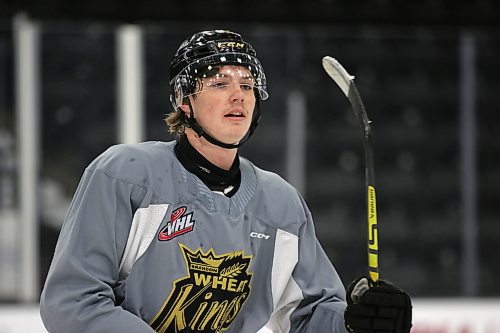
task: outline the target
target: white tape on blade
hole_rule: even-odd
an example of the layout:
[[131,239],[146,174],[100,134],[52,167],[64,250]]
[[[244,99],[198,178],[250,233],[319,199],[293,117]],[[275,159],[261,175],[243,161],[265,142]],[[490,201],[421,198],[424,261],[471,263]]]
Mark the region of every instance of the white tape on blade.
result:
[[323,67],[329,76],[334,80],[344,93],[347,97],[349,94],[349,89],[351,81],[354,79],[354,75],[352,77],[336,59],[329,56],[325,56],[322,60]]

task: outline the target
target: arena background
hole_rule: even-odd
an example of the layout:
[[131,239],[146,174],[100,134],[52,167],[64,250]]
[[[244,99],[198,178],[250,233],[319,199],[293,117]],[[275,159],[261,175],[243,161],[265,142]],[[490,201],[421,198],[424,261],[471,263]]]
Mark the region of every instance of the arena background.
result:
[[[354,76],[373,124],[380,239],[380,266],[382,277],[397,283],[431,311],[459,305],[471,310],[483,307],[498,314],[500,299],[499,267],[500,211],[499,199],[500,123],[500,35],[499,4],[493,0],[465,1],[426,0],[413,3],[379,0],[364,4],[339,0],[235,2],[230,0],[173,2],[91,1],[1,1],[0,7],[0,332],[13,332],[3,318],[18,318],[10,312],[20,310],[20,315],[33,316],[64,216],[85,165],[112,144],[148,140],[172,140],[161,119],[172,109],[168,100],[168,66],[174,50],[187,35],[203,29],[226,28],[240,32],[255,46],[268,76],[270,99],[262,104],[263,117],[256,134],[240,153],[264,168],[280,173],[303,193],[315,219],[318,237],[346,284],[366,271],[366,235],[363,160],[360,132],[346,99],[320,66],[323,55],[335,56]],[[500,322],[472,314],[474,325],[490,325],[489,332],[500,332]],[[449,315],[463,319],[458,310]]]

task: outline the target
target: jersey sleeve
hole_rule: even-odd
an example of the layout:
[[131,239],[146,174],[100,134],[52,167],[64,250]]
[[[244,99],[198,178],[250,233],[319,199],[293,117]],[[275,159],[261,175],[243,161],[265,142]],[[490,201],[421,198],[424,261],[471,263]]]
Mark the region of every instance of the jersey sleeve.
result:
[[101,170],[87,168],[79,184],[62,228],[51,265],[40,300],[40,311],[42,319],[49,332],[154,332],[145,321],[120,307],[120,300],[116,299],[113,289],[118,283],[119,265],[130,227],[134,210],[151,195],[146,187],[112,177]]
[[338,274],[320,244],[316,236],[312,216],[304,200],[300,197],[301,204],[305,214],[305,220],[298,229],[298,259],[293,271],[289,284],[293,284],[297,286],[302,294],[302,299],[290,316],[290,332],[324,332],[347,333],[344,323],[344,312],[346,307],[344,286]]

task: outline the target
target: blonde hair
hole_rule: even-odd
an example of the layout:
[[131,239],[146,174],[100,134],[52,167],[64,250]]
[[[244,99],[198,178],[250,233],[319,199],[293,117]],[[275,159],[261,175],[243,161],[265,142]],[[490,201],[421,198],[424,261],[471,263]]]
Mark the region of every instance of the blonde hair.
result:
[[170,113],[166,116],[165,121],[168,127],[169,134],[170,133],[175,135],[178,137],[182,136],[184,133],[186,126],[185,116],[183,111],[179,108],[177,110]]
[[[168,127],[168,132],[175,135],[179,137],[183,135],[185,131],[185,128],[189,126],[186,121],[186,116],[179,106],[176,110],[171,112],[166,116],[165,121]],[[200,78],[196,78],[195,91],[199,91],[202,89],[201,80]],[[180,94],[180,91],[174,91],[175,95]],[[196,95],[190,96],[194,99],[196,99]],[[184,97],[184,101],[187,100],[187,97]],[[220,69],[217,66],[216,69]]]

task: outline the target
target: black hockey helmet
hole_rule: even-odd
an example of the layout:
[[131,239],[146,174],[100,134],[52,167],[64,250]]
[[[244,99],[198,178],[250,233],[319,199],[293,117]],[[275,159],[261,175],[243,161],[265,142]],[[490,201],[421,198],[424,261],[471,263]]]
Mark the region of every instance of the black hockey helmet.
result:
[[194,129],[199,136],[203,136],[210,142],[225,148],[236,148],[248,139],[256,128],[260,118],[259,101],[268,99],[268,95],[264,71],[252,46],[243,40],[241,36],[237,33],[226,30],[211,30],[196,33],[184,41],[175,53],[170,66],[170,81],[171,89],[170,100],[175,111],[179,106],[186,102],[186,98],[195,93],[197,80],[202,78],[205,72],[213,67],[229,65],[243,66],[249,70],[253,77],[255,83],[256,107],[253,120],[246,138],[237,145],[222,143],[206,134],[196,121],[191,108],[191,115],[186,120],[189,126]]

